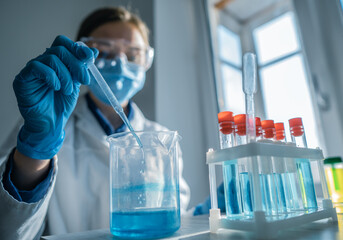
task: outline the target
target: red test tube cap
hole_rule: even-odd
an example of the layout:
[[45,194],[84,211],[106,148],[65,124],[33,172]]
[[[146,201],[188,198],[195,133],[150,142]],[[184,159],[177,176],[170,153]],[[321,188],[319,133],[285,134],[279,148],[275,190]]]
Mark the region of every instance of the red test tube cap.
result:
[[235,115],[234,118],[234,122],[236,125],[239,124],[246,124],[246,114],[237,114],[239,115]]
[[277,131],[284,131],[285,130],[284,127],[284,123],[280,122],[282,123],[276,123],[274,124],[276,132]]
[[274,121],[272,120],[263,120],[261,123],[263,129],[271,128],[275,128],[274,123]]
[[264,131],[264,135],[263,133],[264,138],[274,138],[274,133],[275,135],[274,130],[274,121],[272,120],[264,120],[261,122],[262,128]]
[[295,118],[289,119],[289,124],[290,128],[297,126],[303,126],[302,119],[303,118],[298,117],[300,118]]
[[261,126],[261,119],[259,117],[255,117],[255,125],[257,126]]
[[304,130],[302,120],[302,118],[298,117],[300,118],[297,118],[289,119],[289,124],[291,132],[291,136],[292,135],[296,137],[301,136],[304,134]]
[[234,123],[233,113],[230,111],[224,111],[219,113],[218,114],[218,121],[220,125],[220,131],[225,135],[233,133],[234,129]]
[[234,121],[233,112],[229,111],[225,111],[218,113],[218,122],[220,123],[226,121],[234,122],[232,121]]
[[282,123],[276,123],[274,124],[276,133],[276,140],[281,140],[285,139],[284,124],[285,123],[280,122]]
[[237,130],[236,128],[236,132],[239,136],[243,136],[246,135],[246,114],[238,114],[240,115],[235,115],[234,118],[234,122],[236,126]]
[[256,134],[256,137],[258,137],[262,135],[262,131],[261,120],[259,117],[255,117]]

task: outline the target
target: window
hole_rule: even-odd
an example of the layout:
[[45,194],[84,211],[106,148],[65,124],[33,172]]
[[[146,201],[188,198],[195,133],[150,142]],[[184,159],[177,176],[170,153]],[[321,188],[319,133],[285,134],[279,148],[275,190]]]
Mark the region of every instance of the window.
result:
[[297,32],[295,18],[293,12],[288,12],[264,24],[259,26],[253,30],[253,38],[255,45],[259,68],[260,83],[263,97],[266,118],[272,119],[276,122],[285,122],[286,132],[289,135],[288,123],[288,119],[295,117],[302,117],[305,129],[307,141],[309,147],[315,147],[319,146],[318,136],[316,127],[314,111],[310,93],[308,77],[306,74],[305,61],[301,50],[301,46]]
[[274,61],[289,54],[296,52],[300,50],[300,46],[294,25],[293,13],[287,13],[255,29],[253,33],[256,46],[257,55],[259,64],[264,65],[269,62]]
[[236,114],[240,113],[244,113],[245,109],[245,105],[244,94],[242,90],[242,55],[240,39],[238,35],[227,28],[219,24],[218,29],[218,39],[219,53],[221,73],[222,85],[221,83],[222,89],[218,89],[218,91],[222,91],[222,93],[224,104],[224,109],[220,109],[221,111],[228,110],[233,112]]

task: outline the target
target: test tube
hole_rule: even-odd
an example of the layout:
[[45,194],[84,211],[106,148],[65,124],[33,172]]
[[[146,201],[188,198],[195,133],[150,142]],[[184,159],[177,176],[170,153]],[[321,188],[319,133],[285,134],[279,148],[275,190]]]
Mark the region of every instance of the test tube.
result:
[[[317,202],[311,167],[311,165],[308,159],[297,159],[297,164],[296,162],[298,172],[302,198],[304,208],[309,209],[313,208],[317,208]],[[305,133],[303,125],[301,118],[294,118],[289,120],[290,131],[292,140],[292,142],[296,144],[297,147],[307,148],[307,145]]]
[[[247,160],[245,157],[244,159],[240,159],[239,168],[239,179],[241,191],[242,207],[243,211],[245,215],[251,215],[253,211],[252,192],[252,188],[251,184],[252,182],[249,175],[249,171],[248,167]],[[237,146],[248,143],[247,142],[246,127],[246,114],[239,114],[235,116],[234,115],[235,131],[235,145]]]
[[[223,162],[223,173],[226,213],[227,217],[233,217],[237,216],[242,213],[241,198],[239,183],[238,171],[237,166],[237,160],[232,160]],[[229,111],[219,112],[218,117],[220,142],[221,149],[233,147],[234,143],[234,120],[233,113]]]
[[[299,204],[300,196],[299,198],[300,189],[298,190],[297,186],[299,186],[297,179],[296,164],[294,159],[292,158],[282,158],[284,159],[280,159],[283,163],[283,170],[281,174],[281,178],[283,182],[285,199],[286,201],[286,207],[288,211],[296,210],[300,208]],[[286,137],[285,132],[284,123],[275,123],[275,133],[276,133],[275,137],[276,143],[280,143],[286,145],[287,145]]]
[[[286,200],[283,198],[282,200],[280,196],[278,200],[278,192],[282,192],[277,190],[277,181],[274,179],[280,179],[274,176],[279,174],[279,170],[277,173],[273,173],[273,161],[271,157],[261,156],[260,159],[260,165],[261,169],[260,171],[261,187],[263,194],[263,200],[264,206],[266,213],[271,214],[279,212],[279,205],[277,201],[282,202]],[[263,142],[269,143],[273,143],[273,140],[275,135],[274,120],[263,120],[262,123],[262,134]],[[279,189],[284,186],[279,185]],[[279,164],[275,165],[279,168]],[[284,204],[281,203],[280,206]]]

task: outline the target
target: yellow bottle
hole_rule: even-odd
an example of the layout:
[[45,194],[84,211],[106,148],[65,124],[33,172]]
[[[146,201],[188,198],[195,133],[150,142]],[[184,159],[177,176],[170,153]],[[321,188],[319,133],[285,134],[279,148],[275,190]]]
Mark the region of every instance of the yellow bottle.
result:
[[325,172],[326,177],[328,185],[329,193],[331,197],[332,201],[337,208],[337,212],[342,212],[343,204],[343,165],[342,158],[340,157],[332,157],[324,160]]

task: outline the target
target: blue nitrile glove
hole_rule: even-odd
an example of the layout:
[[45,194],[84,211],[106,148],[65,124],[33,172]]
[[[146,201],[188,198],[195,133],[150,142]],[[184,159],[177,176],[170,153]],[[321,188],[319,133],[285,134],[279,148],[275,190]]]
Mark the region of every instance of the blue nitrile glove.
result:
[[[211,208],[210,196],[208,196],[204,202],[197,205],[195,209],[193,214],[194,216],[204,214],[209,214],[209,211]],[[217,189],[218,208],[222,210],[220,211],[223,212],[225,211],[225,202],[224,191],[224,187],[223,182]]]
[[51,47],[47,49],[43,54],[30,61],[15,78],[13,85],[19,108],[21,114],[24,119],[24,124],[18,135],[17,142],[17,147],[18,151],[27,156],[36,159],[51,159],[59,150],[63,144],[64,136],[64,127],[76,104],[79,93],[79,89],[81,84],[89,85],[90,79],[85,63],[89,59],[97,56],[98,51],[84,46],[79,46],[65,36],[58,36],[54,41]]

